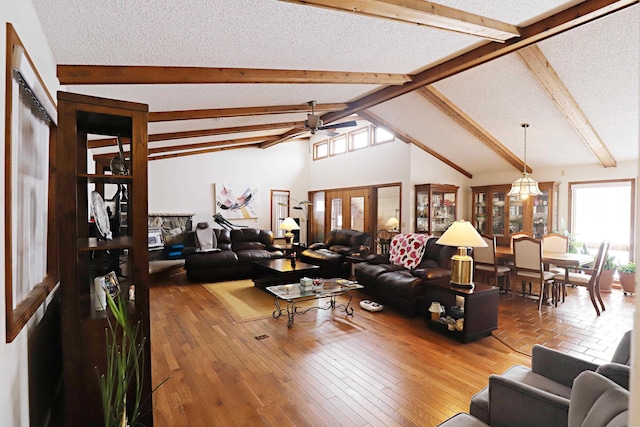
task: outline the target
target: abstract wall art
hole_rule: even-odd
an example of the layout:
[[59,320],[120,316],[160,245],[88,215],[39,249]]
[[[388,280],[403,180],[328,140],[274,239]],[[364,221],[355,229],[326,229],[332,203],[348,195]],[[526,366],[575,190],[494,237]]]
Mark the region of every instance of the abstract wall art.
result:
[[254,219],[258,217],[258,197],[257,199],[258,188],[256,184],[221,183],[215,185],[216,207],[216,213],[220,214],[227,219]]

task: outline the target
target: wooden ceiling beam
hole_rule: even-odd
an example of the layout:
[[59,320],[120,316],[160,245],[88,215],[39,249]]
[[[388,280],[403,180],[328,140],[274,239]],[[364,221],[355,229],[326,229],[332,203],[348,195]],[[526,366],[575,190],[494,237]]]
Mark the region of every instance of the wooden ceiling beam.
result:
[[[158,122],[184,120],[205,119],[236,117],[293,113],[301,113],[310,112],[310,106],[306,105],[292,105],[270,106],[249,107],[210,109],[189,110],[156,112],[150,112],[148,116],[148,122]],[[342,110],[349,106],[345,103],[329,103],[325,104],[315,104],[315,112],[322,112]]]
[[604,167],[613,167],[617,166],[617,162],[604,143],[577,102],[573,97],[538,46],[534,45],[518,51],[520,57],[555,103],[560,111],[567,119],[587,146],[594,154]]
[[[430,85],[418,89],[417,92],[441,110],[488,147],[513,166],[520,172],[524,170],[524,162],[519,158],[492,135],[469,116],[450,100]],[[531,167],[527,166],[527,172],[532,173]]]
[[[254,146],[258,143],[277,139],[277,136],[264,136],[260,137],[254,137],[230,139],[224,140],[190,144],[181,144],[169,146],[153,148],[148,149],[148,154],[151,155],[169,152],[173,152],[197,150],[225,146],[231,146],[239,148],[245,146]],[[101,159],[110,159],[119,154],[116,152],[105,153],[95,154],[93,157],[94,160]],[[123,153],[127,159],[130,153],[126,151]]]
[[[149,142],[199,137],[211,136],[227,134],[251,132],[292,128],[303,126],[301,122],[282,122],[280,123],[272,123],[234,127],[220,128],[198,130],[177,132],[155,134],[151,134],[147,137]],[[116,138],[107,138],[105,139],[98,139],[89,141],[87,145],[89,149],[112,146],[117,144]],[[123,143],[128,145],[128,139],[123,138]]]
[[360,114],[368,121],[377,126],[381,126],[393,133],[395,137],[406,143],[412,144],[421,149],[462,174],[469,178],[473,178],[472,174],[462,168],[445,157],[430,148],[421,142],[407,134],[375,114],[368,110],[366,111],[360,111]]
[[57,76],[61,85],[99,85],[122,84],[243,84],[247,83],[260,84],[360,84],[393,85],[401,84],[410,80],[409,75],[386,73],[304,70],[287,70],[265,69],[188,67],[139,66],[97,65],[57,65]]
[[518,27],[513,25],[445,6],[422,0],[280,0],[286,2],[314,6],[380,18],[427,26],[476,36],[495,41],[501,42],[519,36]]
[[260,144],[252,144],[250,145],[246,145],[232,146],[212,148],[200,150],[179,152],[162,155],[152,156],[148,158],[149,161],[167,159],[194,155],[198,155],[206,153],[211,153],[216,152],[233,150],[243,148],[251,148],[249,147],[258,148]]
[[399,86],[388,86],[364,96],[350,103],[348,108],[339,112],[332,112],[324,114],[321,118],[325,124],[379,104],[412,91],[420,87],[439,81],[523,48],[538,42],[638,3],[638,0],[587,0],[559,12],[551,16],[521,28],[521,38],[511,39],[503,43],[487,42],[441,63],[426,69],[412,76],[412,81]]

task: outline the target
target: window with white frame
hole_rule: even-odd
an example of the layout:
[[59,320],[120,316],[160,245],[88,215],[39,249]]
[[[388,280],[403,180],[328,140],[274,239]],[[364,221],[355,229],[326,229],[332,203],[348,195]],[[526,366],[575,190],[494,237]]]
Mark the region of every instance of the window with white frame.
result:
[[609,251],[609,256],[616,256],[616,263],[626,263],[633,259],[633,244],[635,209],[635,179],[624,180],[569,183],[569,189],[571,204],[570,228],[574,241],[584,243],[591,253],[595,253],[604,239],[609,240],[611,244]]
[[329,149],[328,141],[322,141],[324,142],[320,142],[313,145],[313,159],[315,160],[324,158],[328,157]]
[[379,144],[393,141],[395,138],[393,134],[383,127],[377,126],[374,129],[374,133],[373,144]]

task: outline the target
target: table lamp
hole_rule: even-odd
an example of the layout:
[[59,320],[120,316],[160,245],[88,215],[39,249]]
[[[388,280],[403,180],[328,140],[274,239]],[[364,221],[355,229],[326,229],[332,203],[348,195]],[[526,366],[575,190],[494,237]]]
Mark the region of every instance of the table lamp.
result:
[[473,288],[473,258],[467,254],[467,247],[487,247],[486,243],[470,222],[461,220],[452,223],[451,225],[436,242],[438,244],[458,247],[458,253],[451,257],[451,273],[450,284],[457,286],[468,288]]
[[286,244],[291,244],[295,235],[290,231],[295,230],[300,230],[300,227],[292,217],[288,217],[280,224],[279,229],[287,231],[284,236]]
[[397,218],[396,217],[392,217],[386,222],[385,226],[388,227],[389,227],[389,231],[397,231],[399,224],[399,222]]

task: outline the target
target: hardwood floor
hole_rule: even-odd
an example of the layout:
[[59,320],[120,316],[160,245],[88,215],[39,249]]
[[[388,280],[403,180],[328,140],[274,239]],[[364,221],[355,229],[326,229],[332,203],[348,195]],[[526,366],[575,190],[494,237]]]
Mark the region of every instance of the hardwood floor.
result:
[[[356,306],[354,316],[346,319],[341,312],[313,311],[297,318],[293,329],[286,328],[286,319],[266,319],[236,324],[216,298],[199,285],[187,283],[183,272],[164,279],[155,278],[151,293],[151,319],[153,386],[167,379],[154,394],[154,421],[157,426],[433,426],[460,411],[467,412],[471,396],[486,385],[489,374],[502,372],[514,364],[531,365],[527,355],[535,342],[598,361],[609,360],[622,333],[632,325],[635,297],[624,297],[620,290],[603,296],[608,309],[598,318],[583,288],[571,288],[565,303],[555,307],[545,305],[540,313],[534,300],[500,295],[499,329],[492,336],[465,345],[426,328],[423,318],[408,319],[388,308],[378,313],[369,313]],[[355,293],[354,304],[366,298],[366,294]]]

